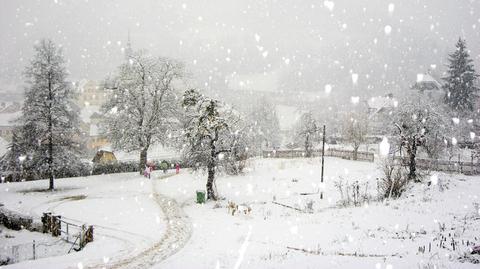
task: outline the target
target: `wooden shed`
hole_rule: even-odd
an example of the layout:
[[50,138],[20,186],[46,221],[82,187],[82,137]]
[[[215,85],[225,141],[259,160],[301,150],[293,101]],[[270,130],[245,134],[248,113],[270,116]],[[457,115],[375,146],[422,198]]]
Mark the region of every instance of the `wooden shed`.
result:
[[117,160],[113,152],[103,150],[99,150],[96,154],[92,161],[93,163],[102,164],[109,163],[113,163],[117,161]]

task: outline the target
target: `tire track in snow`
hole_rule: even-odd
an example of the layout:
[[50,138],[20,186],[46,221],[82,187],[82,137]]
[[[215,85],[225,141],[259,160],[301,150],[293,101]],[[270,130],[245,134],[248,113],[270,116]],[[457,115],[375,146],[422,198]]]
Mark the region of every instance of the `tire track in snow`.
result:
[[152,188],[155,199],[163,213],[167,224],[166,231],[161,240],[149,248],[145,250],[138,255],[120,261],[107,267],[110,268],[147,268],[157,264],[163,261],[176,253],[186,245],[190,238],[192,233],[192,226],[191,221],[182,208],[175,200],[160,193],[156,189],[156,185],[154,180],[152,180]]

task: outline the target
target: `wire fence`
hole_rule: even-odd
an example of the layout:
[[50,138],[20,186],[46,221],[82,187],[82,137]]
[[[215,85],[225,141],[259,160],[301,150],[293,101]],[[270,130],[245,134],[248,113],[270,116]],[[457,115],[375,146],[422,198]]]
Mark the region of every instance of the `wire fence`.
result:
[[33,260],[52,256],[64,253],[68,246],[61,244],[63,240],[59,239],[55,241],[44,241],[33,240],[29,243],[18,244],[14,245],[7,245],[0,248],[0,265],[6,265],[28,260]]
[[76,221],[72,220],[66,221],[60,216],[48,212],[43,214],[42,219],[42,230],[44,234],[48,233],[58,239],[49,241],[47,240],[39,241],[34,240],[30,243],[26,243],[13,245],[7,245],[0,248],[0,266],[6,265],[28,260],[32,260],[47,257],[69,253],[74,250],[79,251],[83,249],[86,244],[93,241],[93,226],[88,226],[85,224],[75,223]]

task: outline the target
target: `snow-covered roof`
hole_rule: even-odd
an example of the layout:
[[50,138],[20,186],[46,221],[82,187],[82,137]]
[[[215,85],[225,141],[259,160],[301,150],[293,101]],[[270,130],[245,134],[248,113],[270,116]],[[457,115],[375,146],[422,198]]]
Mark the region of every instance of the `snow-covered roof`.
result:
[[378,97],[374,97],[370,98],[367,102],[369,108],[372,109],[379,110],[383,108],[393,108],[395,107],[396,99],[391,97],[386,97],[380,96]]
[[0,113],[0,126],[12,126],[16,125],[14,123],[15,120],[21,117],[21,111],[16,111],[18,112],[10,113]]
[[90,123],[92,115],[97,114],[95,113],[99,114],[100,112],[100,106],[90,105],[89,106],[83,107],[80,112],[80,118],[83,122],[88,123]]
[[419,86],[428,85],[432,85],[435,87],[428,87],[430,88],[434,88],[441,89],[442,85],[430,74],[426,73],[428,74],[417,74],[417,78],[416,85],[421,85]]
[[4,101],[0,102],[0,112],[1,114],[6,113],[13,113],[17,112],[21,110],[21,103],[17,102]]

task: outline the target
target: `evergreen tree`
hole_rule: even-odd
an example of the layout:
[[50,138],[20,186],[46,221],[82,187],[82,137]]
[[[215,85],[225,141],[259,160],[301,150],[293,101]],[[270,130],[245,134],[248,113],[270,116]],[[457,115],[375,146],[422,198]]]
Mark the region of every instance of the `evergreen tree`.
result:
[[49,177],[49,189],[54,190],[54,180],[56,173],[66,174],[68,170],[77,168],[81,163],[78,157],[80,150],[79,145],[76,140],[79,134],[78,123],[78,111],[73,103],[74,93],[72,88],[66,81],[67,74],[62,51],[50,40],[42,40],[35,47],[35,55],[25,72],[28,85],[25,92],[25,101],[22,110],[22,116],[19,120],[21,131],[21,145],[27,156],[24,167],[29,174],[34,174],[41,177],[45,176]]
[[466,42],[460,38],[456,45],[456,51],[449,55],[448,77],[442,78],[445,82],[444,88],[446,92],[445,99],[445,103],[449,105],[453,109],[457,111],[472,111],[474,107],[474,94],[478,89],[475,85],[475,81],[478,76],[475,72],[473,62],[466,47]]
[[184,67],[183,63],[167,58],[159,58],[148,56],[143,52],[134,52],[129,55],[128,61],[121,65],[117,76],[114,81],[112,96],[103,106],[105,126],[104,132],[112,143],[114,148],[129,151],[139,151],[139,171],[141,175],[147,162],[147,153],[150,146],[157,142],[163,142],[167,137],[177,113],[178,102],[174,84],[184,77]]
[[25,154],[24,150],[22,149],[22,145],[20,144],[22,140],[20,136],[22,131],[18,128],[15,128],[12,133],[12,137],[8,147],[8,151],[2,157],[0,161],[0,170],[7,171],[11,174],[6,175],[8,181],[20,181],[22,177],[22,166],[21,160],[23,161]]
[[207,169],[208,176],[206,186],[208,199],[216,200],[217,196],[213,187],[215,179],[216,170],[221,161],[226,158],[237,158],[242,154],[237,145],[243,144],[238,132],[234,132],[237,117],[233,117],[231,111],[225,106],[216,100],[205,97],[195,90],[187,90],[184,95],[183,102],[183,107],[185,108],[187,120],[184,127],[185,143],[183,155],[186,159],[190,161],[192,166],[203,167]]

